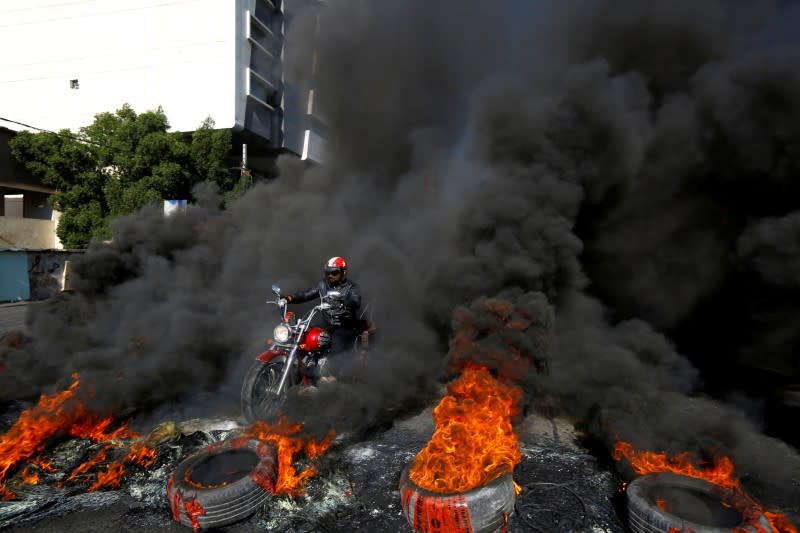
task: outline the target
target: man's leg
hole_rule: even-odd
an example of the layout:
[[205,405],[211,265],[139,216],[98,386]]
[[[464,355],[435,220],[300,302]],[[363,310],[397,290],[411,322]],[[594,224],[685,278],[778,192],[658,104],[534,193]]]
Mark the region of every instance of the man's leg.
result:
[[356,338],[356,331],[350,328],[338,327],[340,328],[332,328],[331,335],[331,346],[328,351],[328,355],[332,355],[352,349]]
[[341,377],[340,372],[351,364],[348,353],[352,353],[353,346],[357,335],[354,329],[337,327],[328,329],[331,336],[331,343],[330,347],[325,354],[323,366],[320,368],[322,376],[321,381],[328,381],[335,380],[337,376]]

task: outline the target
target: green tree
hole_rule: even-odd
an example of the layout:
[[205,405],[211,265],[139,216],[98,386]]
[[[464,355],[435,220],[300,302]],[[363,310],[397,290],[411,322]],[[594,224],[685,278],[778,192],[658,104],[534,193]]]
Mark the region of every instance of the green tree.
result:
[[212,119],[206,119],[188,140],[181,132],[170,132],[168,119],[161,108],[139,114],[126,104],[115,113],[99,113],[91,125],[80,128],[77,134],[67,130],[51,133],[20,132],[10,143],[13,155],[45,184],[57,190],[49,199],[53,207],[62,213],[56,232],[64,245],[73,248],[85,247],[94,238],[106,238],[110,235],[108,221],[115,216],[132,212],[148,203],[168,199],[191,198],[191,191],[196,182],[207,181],[215,182],[224,193],[236,189],[238,179],[229,176],[226,161],[232,143],[230,130],[216,130]]

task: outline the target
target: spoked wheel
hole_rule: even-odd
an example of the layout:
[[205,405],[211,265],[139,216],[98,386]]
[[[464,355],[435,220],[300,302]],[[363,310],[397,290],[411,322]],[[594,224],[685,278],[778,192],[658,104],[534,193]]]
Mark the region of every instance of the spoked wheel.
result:
[[275,392],[279,384],[284,367],[285,359],[281,357],[279,361],[274,360],[268,363],[256,361],[248,371],[244,379],[241,394],[242,410],[246,420],[250,423],[260,420],[265,420],[274,415],[277,410],[282,406],[286,398],[286,392],[289,387],[294,384],[295,377],[290,373],[284,386],[283,392],[279,395]]

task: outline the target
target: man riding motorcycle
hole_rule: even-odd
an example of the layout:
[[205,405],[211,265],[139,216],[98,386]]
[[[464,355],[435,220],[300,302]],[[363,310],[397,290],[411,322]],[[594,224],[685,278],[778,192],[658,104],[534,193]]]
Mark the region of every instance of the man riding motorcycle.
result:
[[323,312],[325,327],[331,338],[331,343],[326,355],[332,355],[346,350],[352,347],[360,331],[358,312],[361,305],[361,297],[360,290],[357,284],[347,278],[347,263],[343,257],[331,257],[324,267],[324,276],[317,285],[301,291],[285,296],[287,303],[296,304],[303,303],[320,297],[323,302],[331,303],[331,307]]

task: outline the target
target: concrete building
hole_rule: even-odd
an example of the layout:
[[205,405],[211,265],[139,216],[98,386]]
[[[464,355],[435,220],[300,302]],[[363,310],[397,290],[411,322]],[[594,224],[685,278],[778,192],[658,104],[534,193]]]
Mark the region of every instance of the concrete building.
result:
[[284,34],[296,13],[320,6],[319,0],[2,0],[0,10],[0,125],[11,129],[34,128],[56,131],[65,127],[74,130],[91,123],[96,113],[115,110],[128,102],[137,113],[162,107],[174,131],[193,131],[210,115],[218,128],[231,128],[237,146],[247,143],[248,167],[266,172],[273,155],[285,150],[317,162],[323,158],[322,123],[313,117],[313,57],[307,57],[308,71],[302,80],[287,80],[283,72]]
[[324,124],[313,112],[315,56],[312,45],[303,49],[308,57],[299,56],[298,80],[287,79],[284,67],[284,36],[298,13],[321,8],[321,0],[3,0],[0,4],[0,154],[0,188],[4,200],[0,210],[0,248],[60,249],[54,229],[58,216],[45,201],[52,191],[36,182],[9,154],[8,139],[20,129],[56,131],[67,128],[74,131],[92,123],[96,113],[115,111],[127,102],[137,113],[162,107],[173,131],[192,132],[209,116],[218,128],[232,129],[234,141],[230,158],[233,172],[245,156],[248,169],[255,178],[271,176],[275,156],[286,151],[308,161],[321,162],[324,156]]
[[0,127],[0,192],[3,200],[0,206],[0,248],[43,249],[60,249],[61,245],[55,231],[59,213],[53,210],[48,201],[48,196],[55,191],[43,185],[29,174],[23,166],[14,159],[10,152],[8,142],[16,133],[8,128]]

